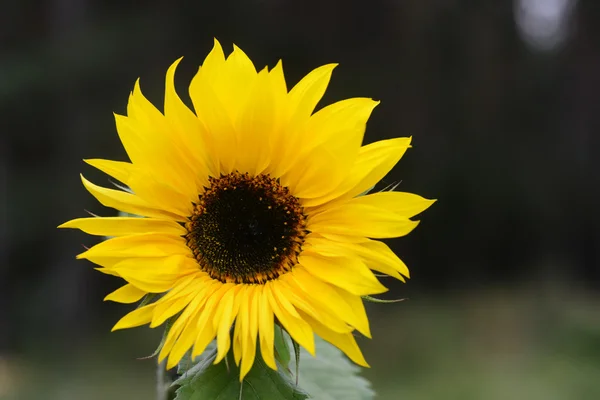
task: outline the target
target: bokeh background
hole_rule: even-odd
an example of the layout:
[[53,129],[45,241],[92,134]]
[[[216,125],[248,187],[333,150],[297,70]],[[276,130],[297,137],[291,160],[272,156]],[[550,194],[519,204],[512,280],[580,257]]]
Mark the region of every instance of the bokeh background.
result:
[[405,285],[393,283],[387,298],[410,298],[400,304],[368,306],[375,339],[360,341],[373,368],[364,371],[382,399],[492,400],[497,399],[592,400],[600,397],[600,215],[596,208],[600,201],[600,3],[596,0],[371,0],[134,1],[66,0],[4,0],[0,12],[0,399],[152,399],[155,361],[136,359],[153,353],[161,332],[144,328],[109,334],[111,326],[129,307],[101,302],[105,294],[121,285],[117,279],[97,273],[87,261],[75,261],[74,256],[97,239],[74,231],[56,231],[56,225],[89,211],[106,216],[115,212],[101,207],[80,185],[79,171],[101,185],[109,180],[80,161],[84,158],[126,159],[115,131],[112,112],[124,113],[129,92],[139,76],[146,96],[161,105],[165,71],[174,59],[185,56],[176,81],[181,93],[217,37],[228,50],[235,42],[261,67],[282,59],[290,87],[314,67],[331,62],[340,62],[322,104],[352,96],[367,96],[382,100],[367,128],[366,141],[413,135],[413,147],[384,182],[401,182],[398,189],[440,199],[423,217],[415,233],[389,243],[412,269],[412,279]]

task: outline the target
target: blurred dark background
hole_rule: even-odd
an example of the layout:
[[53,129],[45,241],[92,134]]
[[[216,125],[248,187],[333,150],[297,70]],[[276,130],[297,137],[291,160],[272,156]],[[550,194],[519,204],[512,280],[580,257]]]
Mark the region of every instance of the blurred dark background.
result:
[[126,159],[114,127],[112,112],[124,113],[129,91],[139,76],[146,96],[160,106],[166,69],[177,57],[185,56],[176,79],[181,94],[217,37],[227,50],[236,42],[260,68],[283,59],[289,87],[310,70],[325,63],[339,62],[323,104],[353,96],[369,96],[383,101],[371,117],[365,141],[413,135],[413,147],[384,182],[402,181],[398,189],[439,199],[410,236],[389,242],[411,268],[412,278],[406,285],[394,284],[387,298],[409,297],[409,302],[369,307],[375,339],[360,341],[373,368],[365,372],[382,399],[551,399],[600,399],[600,212],[600,158],[600,3],[596,0],[389,0],[385,1],[331,0],[176,1],[6,0],[0,9],[0,399],[151,399],[155,361],[135,359],[152,353],[161,333],[144,328],[110,334],[110,328],[129,306],[101,302],[104,295],[121,284],[117,279],[97,273],[87,261],[75,261],[74,256],[97,239],[77,232],[56,231],[56,225],[90,211],[107,216],[115,211],[102,208],[80,184],[79,171],[101,185],[109,180],[80,161],[84,158]]

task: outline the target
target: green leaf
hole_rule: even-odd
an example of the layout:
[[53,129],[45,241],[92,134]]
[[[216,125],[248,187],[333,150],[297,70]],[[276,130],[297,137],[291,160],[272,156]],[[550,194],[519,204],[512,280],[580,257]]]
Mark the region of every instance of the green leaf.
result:
[[312,357],[305,349],[301,348],[301,358],[298,385],[308,392],[312,398],[320,400],[372,400],[375,395],[368,380],[359,375],[361,368],[350,362],[339,349],[315,335],[316,357]]
[[296,380],[296,384],[298,384],[299,369],[301,353],[300,346],[297,342],[290,337],[291,340],[293,345],[295,357],[295,366]]
[[197,356],[195,360],[191,360],[191,353],[187,352],[179,363],[177,367],[177,372],[180,376],[178,380],[173,384],[177,384],[176,382],[182,379],[184,374],[188,373],[190,370],[207,358],[212,356],[216,351],[216,342],[213,340],[207,347],[201,355]]
[[265,364],[258,349],[254,365],[241,384],[239,380],[239,368],[235,365],[230,351],[228,355],[229,359],[229,371],[224,361],[214,366],[213,362],[216,356],[216,350],[214,346],[204,353],[196,360],[194,365],[190,366],[189,356],[180,363],[179,371],[184,374],[172,384],[180,386],[176,391],[176,400],[238,399],[243,400],[300,400],[309,399],[308,395],[297,387],[285,373],[280,372],[283,368],[279,365],[279,371],[274,371]]
[[274,339],[275,355],[279,363],[289,372],[289,363],[291,358],[289,346],[282,329],[281,326],[277,325],[274,331]]
[[[179,364],[178,373],[183,375],[173,384],[180,386],[175,400],[235,399],[250,400],[292,399],[345,400],[372,400],[375,394],[369,381],[359,375],[361,368],[350,362],[340,350],[315,335],[316,357],[312,357],[306,350],[300,347],[300,361],[297,387],[293,381],[295,377],[290,378],[287,371],[278,364],[280,372],[271,370],[263,361],[258,350],[254,366],[241,386],[239,382],[239,369],[230,357],[230,371],[228,372],[224,362],[213,365],[216,354],[216,348],[214,342],[210,344],[206,351],[193,362],[188,353]],[[294,347],[293,341],[285,331],[280,335],[287,348]]]

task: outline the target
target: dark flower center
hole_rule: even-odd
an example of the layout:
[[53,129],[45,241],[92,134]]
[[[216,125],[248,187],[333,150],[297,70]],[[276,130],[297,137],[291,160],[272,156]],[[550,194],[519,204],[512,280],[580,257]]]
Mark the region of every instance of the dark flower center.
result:
[[297,258],[306,234],[306,218],[298,199],[290,194],[288,188],[283,186],[276,180],[267,175],[252,176],[235,172],[218,178],[210,178],[210,186],[200,195],[194,211],[185,226],[188,232],[185,237],[189,247],[198,261],[201,269],[206,272],[213,278],[223,282],[246,283],[262,283],[275,278],[288,271],[297,263]]

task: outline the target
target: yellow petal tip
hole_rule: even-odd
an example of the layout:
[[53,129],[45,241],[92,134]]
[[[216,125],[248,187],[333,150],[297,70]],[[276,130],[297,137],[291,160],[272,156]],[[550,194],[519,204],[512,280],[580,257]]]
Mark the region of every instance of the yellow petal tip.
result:
[[163,324],[161,323],[159,323],[155,321],[151,321],[150,325],[149,323],[149,328],[152,328],[153,329]]
[[138,77],[135,82],[133,92],[135,94],[141,93],[140,78],[141,77]]
[[169,358],[169,361],[167,363],[166,369],[169,370],[173,368],[178,364],[179,360],[177,360]]
[[73,221],[68,221],[63,223],[60,225],[56,227],[58,228],[72,228],[72,224],[70,223]]

